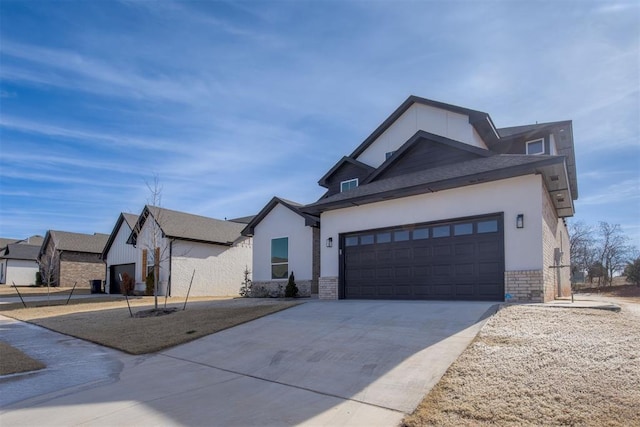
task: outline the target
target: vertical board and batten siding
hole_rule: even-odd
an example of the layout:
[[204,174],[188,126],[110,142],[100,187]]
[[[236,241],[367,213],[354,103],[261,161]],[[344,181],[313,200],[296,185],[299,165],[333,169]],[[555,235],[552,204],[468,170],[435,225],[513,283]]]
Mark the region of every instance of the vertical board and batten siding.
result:
[[[110,267],[113,265],[118,265],[136,263],[141,256],[139,249],[130,244],[126,243],[131,233],[131,230],[126,221],[122,221],[122,222],[114,240],[106,256],[107,271],[110,272]],[[109,293],[111,277],[107,272],[105,292]],[[138,276],[140,271],[136,266],[136,276]],[[140,277],[134,277],[134,281],[139,281]]]
[[[251,269],[252,263],[252,239],[249,238],[230,246],[181,241],[174,241],[172,245],[171,272],[171,296],[186,296],[188,291],[190,296],[238,296],[242,281],[245,268]],[[192,276],[193,274],[193,282],[189,291]]]
[[[500,212],[504,213],[504,230],[505,270],[541,270],[543,265],[542,230],[542,178],[537,175],[527,175],[498,181],[467,186],[454,189],[402,198],[398,199],[327,211],[322,214],[321,242],[332,236],[335,242],[340,234],[372,229],[429,222],[445,221],[449,219],[477,216]],[[330,249],[321,244],[321,278],[339,277],[339,250],[336,244]],[[517,214],[525,214],[525,228],[517,229],[515,223]]]
[[[152,256],[154,249],[152,244],[153,218],[150,216],[143,226],[141,231],[138,236],[136,248],[137,254],[135,258],[136,283],[143,283],[146,276],[146,267],[151,266]],[[163,237],[160,228],[156,226],[157,235],[155,240],[160,251],[160,262],[159,286],[158,295],[164,295],[167,291],[167,287],[169,279],[170,265],[169,240]],[[147,249],[147,255],[148,263],[145,259],[143,262],[143,251]]]
[[313,228],[306,226],[304,218],[283,205],[277,204],[256,227],[253,243],[253,282],[271,281],[271,240],[275,238],[288,237],[289,272],[294,271],[296,280],[313,280]]
[[480,148],[487,149],[486,145],[475,129],[469,122],[468,116],[421,104],[414,104],[406,111],[367,148],[357,159],[362,162],[373,167],[378,168],[385,160],[385,153],[397,150],[419,130],[428,132],[468,144]]

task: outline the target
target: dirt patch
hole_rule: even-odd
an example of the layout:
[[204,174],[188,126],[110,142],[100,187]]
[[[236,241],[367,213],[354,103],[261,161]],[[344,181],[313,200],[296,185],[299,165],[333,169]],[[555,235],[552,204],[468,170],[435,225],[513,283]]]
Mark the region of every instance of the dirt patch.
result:
[[624,298],[626,301],[640,303],[640,286],[628,284],[624,285],[605,287],[599,287],[583,288],[576,292],[577,295],[582,294],[587,294],[600,295],[610,297]]
[[44,364],[28,356],[21,351],[2,341],[0,341],[0,375],[6,375],[32,371],[42,369],[46,367]]
[[[79,304],[66,306],[52,306],[2,311],[3,315],[38,325],[62,333],[134,354],[141,354],[154,352],[199,338],[299,304],[299,302],[291,301],[240,299],[210,300],[196,301],[189,303],[186,310],[182,310],[184,302],[171,299],[166,308],[176,311],[169,315],[159,316],[131,317],[125,301]],[[132,301],[132,309],[134,313],[151,310],[152,296]]]
[[632,311],[613,312],[589,309],[554,310],[546,307],[524,306],[511,306],[499,311],[485,326],[476,339],[454,364],[412,415],[405,418],[404,426],[443,426],[514,425],[523,426],[546,425],[624,426],[640,424],[640,414],[636,403],[640,401],[640,333],[640,316]]

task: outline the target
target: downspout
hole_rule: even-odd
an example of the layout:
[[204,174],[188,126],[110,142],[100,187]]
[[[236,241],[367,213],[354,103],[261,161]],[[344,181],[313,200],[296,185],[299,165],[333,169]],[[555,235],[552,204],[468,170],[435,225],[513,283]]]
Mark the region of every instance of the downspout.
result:
[[171,239],[170,241],[169,250],[170,248],[169,255],[169,272],[168,276],[167,295],[171,297],[171,291],[172,271],[172,250],[174,239]]

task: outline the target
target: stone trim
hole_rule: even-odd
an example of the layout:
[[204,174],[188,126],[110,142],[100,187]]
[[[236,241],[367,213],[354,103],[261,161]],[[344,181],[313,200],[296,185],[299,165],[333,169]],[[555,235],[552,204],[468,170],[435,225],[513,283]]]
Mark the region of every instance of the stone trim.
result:
[[[287,284],[287,280],[280,280],[276,281],[252,281],[251,297],[284,297],[285,289]],[[313,281],[309,280],[296,280],[296,284],[299,292],[298,297],[310,297]]]
[[332,276],[334,277],[319,277],[319,299],[330,300],[338,300],[338,277]]
[[516,270],[512,271],[505,271],[505,294],[509,294],[511,298],[505,298],[505,302],[544,302],[544,274],[543,270]]

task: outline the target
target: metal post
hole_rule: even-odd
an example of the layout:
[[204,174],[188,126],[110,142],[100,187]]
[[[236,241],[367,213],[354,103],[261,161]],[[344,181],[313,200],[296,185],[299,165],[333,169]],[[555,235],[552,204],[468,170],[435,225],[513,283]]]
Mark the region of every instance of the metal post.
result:
[[195,273],[195,269],[194,269],[190,283],[187,294],[185,300],[183,308],[183,312],[186,308],[187,302],[189,295],[192,284],[194,277]]
[[21,295],[19,291],[18,292],[18,287],[14,284],[16,283],[12,281],[13,285],[21,300],[24,307],[25,308],[27,308],[26,304]]
[[77,280],[74,284],[74,285],[67,300],[65,305],[68,305],[69,302],[77,284]]

